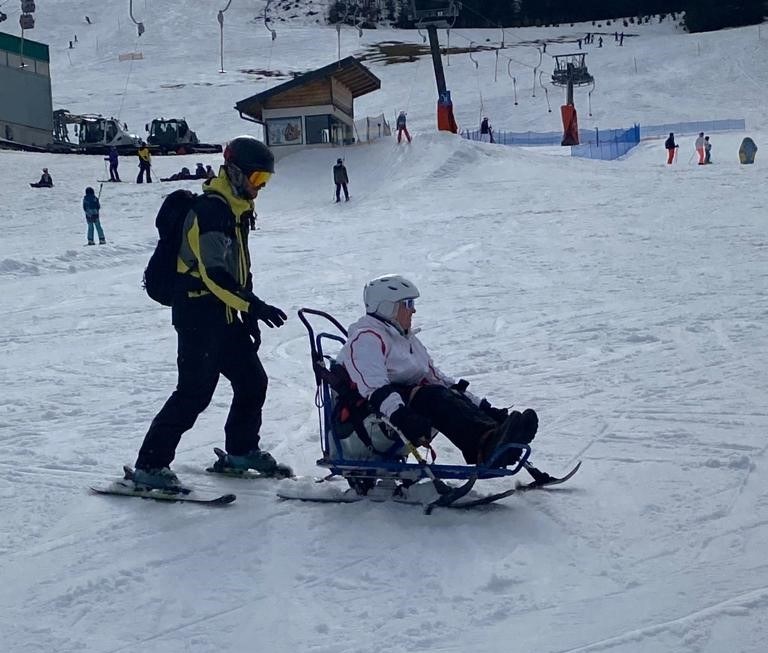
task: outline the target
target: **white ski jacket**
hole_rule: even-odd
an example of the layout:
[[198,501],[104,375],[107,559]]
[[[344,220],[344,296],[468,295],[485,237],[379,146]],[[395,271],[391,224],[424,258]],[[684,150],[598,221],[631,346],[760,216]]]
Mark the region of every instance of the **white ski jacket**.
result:
[[[336,360],[344,366],[358,392],[367,400],[375,390],[392,383],[410,385],[433,384],[449,387],[455,384],[455,380],[441,372],[434,364],[425,347],[412,331],[405,336],[396,327],[371,315],[366,315],[349,327],[348,338]],[[400,396],[394,392],[381,403],[380,411],[388,417],[404,403]]]

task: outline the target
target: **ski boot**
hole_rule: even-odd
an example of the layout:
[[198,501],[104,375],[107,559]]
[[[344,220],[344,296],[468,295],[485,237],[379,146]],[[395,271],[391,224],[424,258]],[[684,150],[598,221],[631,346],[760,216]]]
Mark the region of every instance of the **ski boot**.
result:
[[148,469],[137,468],[133,470],[129,468],[125,468],[125,480],[132,480],[137,489],[154,489],[175,492],[182,492],[184,489],[176,474],[167,467]]
[[[243,455],[232,455],[218,448],[213,449],[218,458],[206,471],[232,476],[248,478],[264,477],[277,478],[288,478],[293,476],[293,471],[289,466],[277,463],[270,453],[259,449],[255,449]],[[255,475],[251,470],[256,471]]]
[[518,448],[513,448],[502,452],[501,449],[508,444],[515,443],[529,444],[534,438],[538,428],[538,417],[534,409],[526,409],[523,413],[512,411],[503,423],[496,429],[487,434],[481,446],[480,460],[481,464],[497,467],[504,467],[516,462],[521,454],[522,450]]

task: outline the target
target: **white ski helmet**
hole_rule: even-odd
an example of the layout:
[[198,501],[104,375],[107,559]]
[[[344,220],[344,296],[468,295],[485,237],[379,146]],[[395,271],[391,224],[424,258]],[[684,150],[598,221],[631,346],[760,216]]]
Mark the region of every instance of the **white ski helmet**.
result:
[[376,278],[368,282],[364,288],[364,301],[367,313],[376,315],[385,319],[390,320],[396,316],[398,302],[407,299],[413,299],[420,296],[419,290],[413,282],[398,274],[388,274]]

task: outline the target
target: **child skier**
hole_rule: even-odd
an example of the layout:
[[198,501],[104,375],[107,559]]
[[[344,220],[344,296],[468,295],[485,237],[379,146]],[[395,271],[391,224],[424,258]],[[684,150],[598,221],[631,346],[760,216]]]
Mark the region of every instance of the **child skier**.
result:
[[88,226],[87,235],[88,245],[94,245],[94,226],[99,236],[99,244],[105,244],[106,242],[104,233],[99,219],[100,203],[92,187],[85,188],[85,195],[83,199],[83,208]]

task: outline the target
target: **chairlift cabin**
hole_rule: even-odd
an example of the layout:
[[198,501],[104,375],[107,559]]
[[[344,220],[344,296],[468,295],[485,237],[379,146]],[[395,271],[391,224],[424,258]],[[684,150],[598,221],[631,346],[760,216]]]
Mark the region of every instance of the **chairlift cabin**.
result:
[[576,86],[586,85],[593,83],[594,79],[588,70],[585,61],[586,53],[576,53],[572,54],[553,55],[555,60],[555,69],[552,74],[552,84],[560,86],[567,86],[570,82]]

